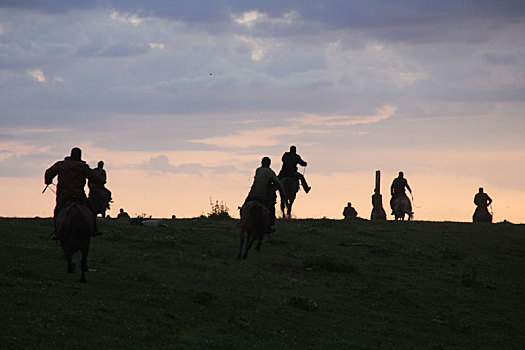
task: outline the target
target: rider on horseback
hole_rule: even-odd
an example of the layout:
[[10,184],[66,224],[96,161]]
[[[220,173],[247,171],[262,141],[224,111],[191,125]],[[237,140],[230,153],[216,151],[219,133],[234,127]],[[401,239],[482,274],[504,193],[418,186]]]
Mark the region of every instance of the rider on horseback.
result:
[[488,206],[492,203],[492,199],[485,193],[484,194],[484,189],[480,186],[479,191],[475,196],[474,199],[474,203],[475,203],[477,207],[483,210],[487,210]]
[[390,201],[390,205],[392,210],[392,215],[394,215],[394,203],[397,198],[404,197],[407,199],[410,204],[409,214],[413,214],[412,211],[411,203],[406,194],[405,189],[406,187],[412,195],[412,191],[407,181],[404,177],[404,175],[401,170],[398,177],[394,179],[391,188],[391,193],[392,197]]
[[92,169],[94,174],[104,182],[101,183],[88,180],[88,187],[90,190],[90,197],[92,196],[92,192],[101,195],[101,198],[104,198],[105,205],[104,209],[110,209],[109,203],[112,199],[111,195],[111,191],[105,187],[107,180],[107,175],[105,170],[103,169],[104,165],[104,161],[99,161],[96,168]]
[[285,152],[282,157],[282,168],[278,176],[280,180],[286,177],[291,177],[300,180],[301,183],[306,194],[310,191],[311,187],[307,183],[303,174],[299,173],[298,170],[297,165],[306,166],[307,164],[296,152],[296,146],[291,146],[289,152]]
[[491,204],[493,200],[483,191],[485,190],[480,186],[479,191],[474,198],[474,202],[476,205],[476,209],[473,218],[474,221],[492,221],[492,214],[489,213],[488,208]]
[[[57,215],[64,206],[69,200],[76,199],[86,202],[87,200],[84,188],[87,179],[96,183],[101,183],[102,181],[93,171],[81,158],[81,149],[76,147],[71,150],[71,155],[67,157],[62,161],[58,161],[45,171],[45,185],[52,185],[54,177],[58,175],[57,189],[56,194],[56,205],[54,211],[55,226]],[[57,241],[56,227],[54,232],[48,237]],[[95,232],[93,236],[102,234],[97,229],[95,220]]]
[[[270,214],[269,226],[268,231],[271,232],[275,232],[274,226],[276,217],[275,216],[276,190],[278,189],[282,197],[282,187],[280,182],[274,171],[270,167],[271,161],[269,157],[263,157],[261,163],[261,167],[256,169],[254,180],[249,193],[245,201],[243,206],[250,201],[257,201],[265,206],[269,210]],[[241,210],[241,217],[242,215],[242,208]]]

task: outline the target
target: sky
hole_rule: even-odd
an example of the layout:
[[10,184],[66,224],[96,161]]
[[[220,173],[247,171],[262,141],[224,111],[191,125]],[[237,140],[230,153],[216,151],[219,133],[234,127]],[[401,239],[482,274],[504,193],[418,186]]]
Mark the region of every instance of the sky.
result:
[[263,156],[271,157],[273,170],[280,171],[282,154],[293,144],[308,166],[300,169],[312,187],[310,194],[299,192],[292,214],[298,218],[341,218],[346,203],[351,201],[361,217],[369,218],[376,171],[381,169],[383,204],[388,213],[390,184],[401,170],[413,190],[415,220],[470,221],[475,208],[472,199],[480,186],[493,198],[494,221],[525,222],[525,86],[525,1],[407,1],[338,1],[244,0],[172,1],[164,0],[28,1],[0,0],[0,217],[52,216],[54,193],[44,192],[43,172],[77,146],[83,149],[83,158],[92,168],[103,159],[114,200],[110,214],[114,217],[121,207],[132,215],[194,217],[211,212],[210,201],[224,202],[236,218]]

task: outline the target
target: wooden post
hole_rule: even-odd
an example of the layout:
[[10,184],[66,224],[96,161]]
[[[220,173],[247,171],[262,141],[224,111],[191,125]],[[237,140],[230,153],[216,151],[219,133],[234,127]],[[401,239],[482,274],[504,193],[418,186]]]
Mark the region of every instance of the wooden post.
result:
[[376,171],[375,186],[375,193],[380,193],[380,179],[381,173],[380,175],[380,170],[378,170]]
[[375,184],[375,188],[374,193],[372,197],[372,203],[373,207],[371,215],[371,220],[386,220],[386,214],[383,208],[382,199],[382,197],[380,193],[380,170],[377,170],[376,173]]

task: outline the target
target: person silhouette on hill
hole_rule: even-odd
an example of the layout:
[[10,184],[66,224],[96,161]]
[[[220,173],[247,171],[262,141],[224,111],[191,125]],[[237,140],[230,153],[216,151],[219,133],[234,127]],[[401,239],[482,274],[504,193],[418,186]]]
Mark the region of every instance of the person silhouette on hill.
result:
[[351,202],[348,202],[346,207],[344,209],[342,215],[343,215],[345,219],[349,219],[356,218],[358,214],[356,210],[352,207]]
[[123,210],[125,209],[121,208],[120,209],[118,216],[117,214],[117,219],[130,219],[130,217],[128,213]]
[[[54,211],[55,226],[57,215],[66,203],[72,199],[77,199],[87,203],[87,198],[84,189],[87,180],[92,181],[99,184],[103,182],[81,158],[82,153],[80,148],[75,147],[71,151],[71,155],[62,160],[57,162],[45,171],[44,178],[45,185],[52,185],[54,177],[58,176],[56,196],[56,205]],[[59,238],[56,234],[56,226],[54,231],[48,238],[55,240]],[[93,237],[101,234],[96,225],[95,219],[95,231]]]
[[296,152],[296,147],[291,145],[290,151],[283,154],[282,159],[283,164],[278,176],[280,180],[285,177],[291,177],[299,180],[305,192],[307,193],[312,189],[308,185],[305,178],[303,174],[299,173],[297,165],[306,166],[307,162],[303,161],[301,157]]

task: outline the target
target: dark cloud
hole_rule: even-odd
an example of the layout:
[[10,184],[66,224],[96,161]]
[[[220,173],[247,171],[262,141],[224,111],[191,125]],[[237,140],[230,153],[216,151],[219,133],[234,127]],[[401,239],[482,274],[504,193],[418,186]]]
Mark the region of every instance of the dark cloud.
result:
[[191,23],[207,23],[229,21],[232,13],[255,11],[266,13],[272,17],[280,17],[295,10],[303,20],[317,22],[331,28],[368,28],[379,27],[388,28],[425,23],[467,21],[473,19],[485,19],[496,18],[512,20],[522,18],[525,13],[525,3],[520,0],[490,1],[482,0],[459,1],[447,0],[430,0],[422,1],[410,0],[388,1],[384,0],[358,1],[326,1],[308,0],[304,1],[286,0],[213,0],[191,1],[151,0],[146,2],[138,0],[112,0],[84,1],[54,0],[43,1],[33,0],[20,1],[16,0],[5,0],[0,3],[0,8],[14,8],[60,14],[65,14],[69,12],[97,8],[113,8],[119,11],[135,13],[143,17],[151,16],[176,20]]
[[89,9],[100,6],[108,2],[103,0],[83,1],[53,0],[40,1],[38,0],[26,0],[22,1],[16,0],[2,0],[0,3],[0,8],[13,8],[17,9],[37,11],[50,14],[66,14],[71,11]]

